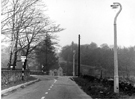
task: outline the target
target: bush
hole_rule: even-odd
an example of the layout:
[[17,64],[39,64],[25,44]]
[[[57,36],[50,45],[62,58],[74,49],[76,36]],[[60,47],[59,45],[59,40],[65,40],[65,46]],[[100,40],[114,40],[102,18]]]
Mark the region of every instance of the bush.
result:
[[124,95],[128,95],[130,96],[135,94],[135,89],[131,84],[127,84],[123,82],[121,83],[120,84],[120,93],[119,95],[114,93],[114,91],[113,80],[101,79],[95,78],[97,77],[89,76],[86,75],[78,78],[74,78],[74,81],[80,86],[81,86],[82,89],[93,98],[97,98],[104,99],[104,98],[107,99],[105,98],[110,99],[118,99]]

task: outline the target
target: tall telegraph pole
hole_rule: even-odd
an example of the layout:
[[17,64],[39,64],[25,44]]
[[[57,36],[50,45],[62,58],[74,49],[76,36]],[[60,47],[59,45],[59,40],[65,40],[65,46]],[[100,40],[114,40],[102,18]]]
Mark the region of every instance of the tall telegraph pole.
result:
[[80,35],[79,33],[78,40],[78,76],[80,76]]

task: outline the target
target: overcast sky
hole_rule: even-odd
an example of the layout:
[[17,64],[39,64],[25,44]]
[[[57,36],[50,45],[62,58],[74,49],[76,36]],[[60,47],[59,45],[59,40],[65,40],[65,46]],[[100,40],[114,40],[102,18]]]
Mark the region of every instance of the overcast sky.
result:
[[81,36],[81,44],[89,44],[92,42],[98,43],[98,47],[99,46],[104,43],[106,43],[109,45],[113,45],[114,33],[113,28],[114,30],[113,24],[115,15],[119,9],[114,10],[109,6],[114,3],[113,2],[117,1],[117,2],[121,3],[123,8],[122,11],[118,17],[117,22],[117,23],[118,45],[123,47],[123,46],[127,47],[135,45],[135,0],[114,0],[116,1],[110,0],[44,0],[48,10],[44,13],[47,14],[54,21],[58,24],[60,24],[62,28],[65,28],[65,30],[59,33],[58,32],[59,40],[59,44],[62,46],[69,44],[73,41],[76,43],[78,42],[78,34],[82,35]]

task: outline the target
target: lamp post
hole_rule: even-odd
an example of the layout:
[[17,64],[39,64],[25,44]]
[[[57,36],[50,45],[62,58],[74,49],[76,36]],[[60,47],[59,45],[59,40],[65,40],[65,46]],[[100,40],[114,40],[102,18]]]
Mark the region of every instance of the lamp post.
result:
[[116,15],[114,19],[114,91],[115,93],[119,93],[119,82],[118,69],[118,62],[117,49],[117,23],[116,25],[117,18],[120,13],[122,9],[122,5],[120,3],[116,2],[114,3],[112,3],[114,4],[110,6],[114,9],[115,9],[119,7],[120,8]]
[[76,53],[74,49],[73,51],[73,76],[75,76],[75,53]]
[[22,80],[24,80],[24,64],[26,57],[27,56],[21,56],[22,66]]

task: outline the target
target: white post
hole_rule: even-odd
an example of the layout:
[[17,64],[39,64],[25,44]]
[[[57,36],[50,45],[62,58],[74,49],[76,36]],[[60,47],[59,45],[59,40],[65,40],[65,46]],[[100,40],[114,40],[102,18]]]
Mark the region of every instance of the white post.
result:
[[73,52],[73,76],[75,76],[75,49]]
[[26,57],[27,56],[21,56],[22,64],[22,80],[24,80],[24,64]]

